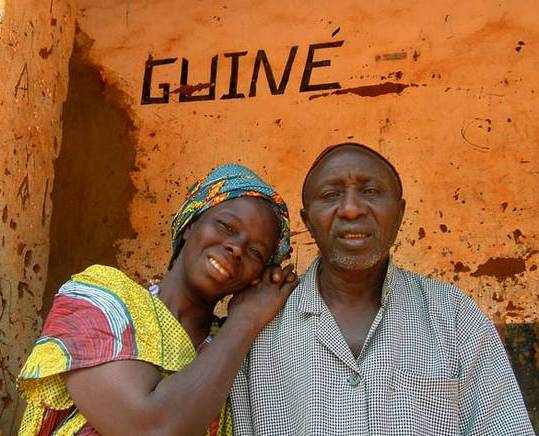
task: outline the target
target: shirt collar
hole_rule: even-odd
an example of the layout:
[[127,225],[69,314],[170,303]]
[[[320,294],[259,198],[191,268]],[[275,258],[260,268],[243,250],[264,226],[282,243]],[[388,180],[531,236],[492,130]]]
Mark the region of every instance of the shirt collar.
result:
[[320,263],[320,259],[318,256],[301,278],[300,284],[298,286],[299,300],[297,308],[298,311],[303,313],[320,314],[324,306],[323,300],[319,292],[318,285],[318,268]]
[[[299,295],[297,310],[303,313],[320,314],[325,304],[318,288],[318,270],[320,263],[320,259],[318,256],[301,278],[297,291]],[[390,255],[387,270],[382,289],[381,306],[385,305],[389,296],[395,293],[397,288],[399,272],[398,267],[393,262]]]
[[381,306],[385,305],[390,295],[395,294],[398,287],[398,283],[400,271],[398,267],[393,263],[391,254],[388,261],[388,265],[382,289]]

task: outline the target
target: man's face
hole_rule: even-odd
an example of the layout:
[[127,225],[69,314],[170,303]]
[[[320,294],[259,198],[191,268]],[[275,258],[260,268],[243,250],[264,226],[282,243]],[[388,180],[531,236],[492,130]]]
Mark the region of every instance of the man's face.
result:
[[387,259],[389,251],[395,240],[404,213],[404,201],[401,197],[397,180],[389,166],[379,158],[367,151],[353,147],[344,146],[331,152],[323,158],[310,175],[305,188],[305,207],[302,211],[302,218],[317,243],[323,260],[328,261],[337,268],[348,270],[364,270],[372,267]]

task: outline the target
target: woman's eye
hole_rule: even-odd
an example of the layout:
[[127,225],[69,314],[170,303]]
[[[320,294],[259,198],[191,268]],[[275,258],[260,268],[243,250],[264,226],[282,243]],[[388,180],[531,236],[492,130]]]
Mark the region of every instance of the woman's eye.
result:
[[220,227],[226,231],[226,232],[231,233],[233,232],[233,228],[227,223],[224,221],[218,219],[217,221]]
[[252,255],[257,258],[260,262],[264,263],[264,259],[262,254],[257,248],[251,247],[249,250]]

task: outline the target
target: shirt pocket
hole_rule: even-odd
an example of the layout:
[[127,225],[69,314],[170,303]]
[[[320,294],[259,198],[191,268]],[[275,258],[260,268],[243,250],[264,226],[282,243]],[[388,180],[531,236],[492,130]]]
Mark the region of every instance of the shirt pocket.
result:
[[416,374],[400,369],[395,369],[392,376],[390,387],[392,424],[390,426],[394,435],[423,435],[427,436],[442,435],[458,435],[458,378],[437,378]]

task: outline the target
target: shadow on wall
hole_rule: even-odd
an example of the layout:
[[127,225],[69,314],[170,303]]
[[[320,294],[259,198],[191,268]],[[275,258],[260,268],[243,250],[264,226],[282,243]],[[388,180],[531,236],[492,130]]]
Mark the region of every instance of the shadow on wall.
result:
[[95,263],[116,266],[116,257],[118,250],[114,245],[117,240],[137,236],[130,223],[128,208],[135,191],[130,175],[135,163],[136,130],[130,112],[127,95],[116,86],[105,81],[98,66],[90,62],[88,53],[94,41],[77,28],[72,55],[69,66],[69,85],[67,98],[63,110],[63,137],[59,156],[55,163],[55,176],[52,194],[53,209],[51,223],[49,268],[42,314],[44,318],[51,307],[53,297],[60,285],[73,274]]

